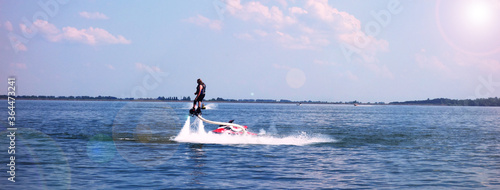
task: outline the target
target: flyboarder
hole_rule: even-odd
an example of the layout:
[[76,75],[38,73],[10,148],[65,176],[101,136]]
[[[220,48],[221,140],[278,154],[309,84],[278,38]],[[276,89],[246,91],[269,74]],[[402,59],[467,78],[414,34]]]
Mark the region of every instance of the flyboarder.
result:
[[[191,114],[200,114],[201,112],[201,103],[203,100],[205,96],[206,88],[206,86],[201,79],[197,79],[197,84],[198,84],[196,88],[197,89],[195,93],[196,97],[194,100],[192,109],[190,111]],[[198,107],[196,110],[195,108],[197,102],[198,103]]]

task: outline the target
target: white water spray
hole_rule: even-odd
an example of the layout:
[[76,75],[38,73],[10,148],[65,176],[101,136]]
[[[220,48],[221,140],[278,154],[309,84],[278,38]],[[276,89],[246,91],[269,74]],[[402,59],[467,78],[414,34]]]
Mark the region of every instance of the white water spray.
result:
[[[212,144],[251,144],[274,145],[292,145],[301,146],[310,144],[321,143],[334,142],[336,140],[325,137],[313,137],[303,132],[298,135],[295,135],[283,137],[277,137],[266,135],[265,130],[261,129],[258,136],[250,135],[239,135],[221,134],[217,134],[210,132],[205,131],[203,122],[200,119],[196,118],[193,123],[190,123],[190,117],[188,117],[183,127],[177,136],[173,138],[174,141],[181,142],[189,143]],[[192,128],[197,130],[191,130]]]
[[206,105],[205,104],[205,108],[208,109],[206,110],[217,109],[217,104],[211,103]]
[[[218,105],[214,103],[210,103],[205,105],[205,109],[210,110],[212,110],[217,109]],[[191,109],[193,105],[192,103],[187,103],[181,108],[184,109]]]

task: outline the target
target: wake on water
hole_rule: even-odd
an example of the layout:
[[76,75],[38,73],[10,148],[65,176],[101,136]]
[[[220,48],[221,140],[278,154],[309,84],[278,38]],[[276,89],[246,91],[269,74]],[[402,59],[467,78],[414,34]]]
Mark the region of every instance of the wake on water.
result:
[[304,132],[299,135],[282,137],[276,137],[265,135],[265,131],[261,129],[261,131],[258,136],[250,135],[240,135],[218,134],[212,133],[211,131],[207,132],[205,131],[203,121],[197,118],[196,117],[193,123],[190,122],[190,117],[188,117],[183,127],[177,136],[171,139],[178,142],[190,143],[211,144],[239,144],[272,145],[292,145],[301,146],[311,144],[320,143],[335,142],[335,140],[329,138],[321,137],[311,137]]
[[[216,109],[217,109],[217,104],[211,103],[207,104],[205,104],[205,109],[209,110]],[[192,103],[189,103],[185,104],[186,105],[182,107],[185,109],[191,109],[193,104]]]
[[216,109],[217,108],[217,104],[216,104],[210,103],[212,104],[206,104],[205,107],[207,110]]

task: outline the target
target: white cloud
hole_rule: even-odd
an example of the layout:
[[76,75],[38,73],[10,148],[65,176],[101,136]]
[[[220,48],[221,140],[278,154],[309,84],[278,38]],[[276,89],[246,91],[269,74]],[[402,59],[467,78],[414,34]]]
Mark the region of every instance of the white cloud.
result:
[[377,55],[380,52],[389,52],[389,44],[386,40],[382,39],[377,39],[371,36],[369,36],[364,33],[360,31],[355,32],[339,34],[337,41],[342,44],[342,46],[349,50],[354,52],[361,57],[364,62],[371,63],[378,62]]
[[315,64],[320,65],[338,65],[337,63],[328,61],[320,60],[316,59],[312,62]]
[[111,34],[107,31],[103,29],[99,28],[95,28],[91,27],[87,29],[81,29],[79,30],[73,27],[64,27],[63,30],[63,38],[72,41],[86,43],[91,45],[100,44],[130,44],[131,42],[132,41],[126,39],[122,36],[121,35],[115,36]]
[[19,51],[27,51],[27,47],[22,43],[18,43],[15,48],[16,49]]
[[299,26],[299,31],[309,35],[314,35],[316,32],[317,31],[312,28],[307,26],[301,26],[300,28]]
[[140,62],[136,63],[135,64],[135,68],[139,71],[146,71],[150,69],[150,71],[157,72],[157,73],[161,73],[162,71],[159,67],[155,66],[149,66],[142,63],[138,63]]
[[[35,31],[33,31],[32,28],[30,28],[23,24],[19,24],[19,26],[21,30],[23,33],[32,35],[34,32],[37,32]],[[35,27],[34,29],[36,29]]]
[[140,71],[142,71],[146,70],[149,66],[146,65],[142,63],[135,63],[135,68]]
[[141,63],[135,63],[135,68],[138,70],[144,70],[146,67],[147,66]]
[[115,70],[114,66],[109,64],[104,65],[109,69],[111,70]]
[[311,39],[308,36],[304,35],[299,36],[295,37],[289,34],[284,33],[279,31],[276,31],[275,39],[276,39],[285,47],[293,49],[313,49],[314,47],[315,46],[311,43]]
[[85,12],[80,12],[79,15],[84,18],[91,19],[109,19],[105,14],[97,12],[87,12],[83,11]]
[[[341,11],[329,5],[327,0],[318,0],[298,1],[304,5],[288,7],[287,3],[276,6],[269,5],[265,5],[266,2],[256,1],[249,1],[243,3],[239,0],[224,1],[225,5],[223,14],[244,22],[249,26],[255,26],[253,29],[235,32],[235,36],[240,39],[249,40],[249,39],[275,42],[286,48],[295,49],[303,49],[320,50],[329,46],[346,46],[355,48],[355,55],[359,55],[362,59],[355,59],[367,63],[375,63],[379,62],[377,55],[381,52],[389,52],[389,42],[383,39],[379,39],[364,32],[361,27],[361,21],[354,16],[346,12]],[[211,29],[221,30],[221,21],[215,20],[211,20],[200,15],[186,20],[198,25],[207,26],[213,25]]]
[[49,41],[56,42],[61,40],[62,38],[61,32],[60,31],[55,25],[51,24],[46,21],[42,20],[38,20],[33,23],[37,28]]
[[418,53],[416,53],[415,56],[415,60],[419,67],[423,69],[438,71],[444,71],[448,72],[449,70],[449,68],[443,64],[443,62],[439,60],[436,56],[430,56],[426,55],[425,50]]
[[333,22],[335,13],[339,11],[329,6],[327,0],[309,0],[308,2],[307,0],[306,7],[311,10],[312,10],[311,13],[317,17],[323,20]]
[[14,31],[13,30],[13,27],[10,21],[7,21],[3,24],[5,25],[5,29],[10,32]]
[[346,12],[340,11],[334,8],[329,5],[327,0],[309,0],[306,4],[306,9],[308,9],[310,13],[316,17],[326,22],[327,23],[334,24],[335,29],[341,31],[347,32],[352,31],[359,31],[361,28],[361,22],[352,15]]
[[451,62],[455,63],[458,66],[467,67],[471,67],[479,69],[482,73],[499,73],[500,75],[500,61],[495,59],[491,59],[482,57],[473,56],[462,53],[457,52],[452,56],[451,57]]
[[[121,35],[115,36],[103,29],[91,27],[86,29],[79,29],[72,27],[63,27],[62,30],[59,29],[54,25],[43,20],[38,20],[33,23],[37,28],[49,41],[56,42],[66,41],[73,42],[82,43],[91,45],[108,44],[129,44],[132,42]],[[24,31],[29,32],[29,28],[28,28],[23,24],[21,24],[21,29]]]
[[252,1],[242,5],[239,0],[229,1],[228,4],[227,9],[230,14],[235,17],[245,21],[253,21],[262,24],[270,24],[274,27],[281,27],[285,25],[294,24],[296,20],[289,16],[285,16],[281,10],[277,6],[268,7],[259,2]]
[[273,35],[273,39],[277,41],[284,47],[292,49],[318,49],[322,47],[325,47],[330,44],[330,41],[322,35],[318,34],[313,34],[303,33],[299,32],[297,35],[293,35],[279,31],[276,31],[274,37]]
[[234,34],[234,36],[240,39],[251,40],[253,40],[253,36],[247,33],[243,33],[239,34]]
[[347,71],[345,74],[347,77],[348,78],[352,80],[357,81],[359,78],[358,79],[357,75],[353,74],[351,71]]
[[257,29],[253,31],[255,32],[254,33],[262,37],[264,37],[268,35],[268,33],[262,30]]
[[201,26],[208,26],[210,29],[215,30],[221,30],[222,26],[222,22],[219,20],[212,20],[205,17],[201,15],[197,15],[197,16],[186,19],[185,21],[196,24],[196,25]]
[[287,7],[288,5],[288,4],[287,0],[274,0],[276,1],[283,7]]
[[[239,0],[236,0],[227,2],[227,11],[231,16],[244,21],[250,21],[255,22],[266,30],[259,29],[259,34],[275,34],[272,39],[280,43],[285,47],[293,49],[318,49],[326,47],[333,41],[339,42],[337,44],[346,44],[357,49],[357,53],[362,57],[364,62],[377,62],[378,60],[376,55],[380,52],[387,52],[389,44],[386,40],[376,38],[368,35],[361,30],[361,22],[351,14],[339,10],[330,6],[327,0],[309,0],[304,4],[304,8],[295,6],[288,8],[287,15],[276,6],[266,6],[259,2],[251,1],[242,4]],[[305,15],[312,15],[305,18],[296,18],[297,15]],[[264,35],[258,35],[262,37],[271,37]]]
[[337,30],[341,32],[346,32],[359,31],[361,28],[361,23],[359,20],[349,13],[340,11],[334,8],[329,5],[327,0],[308,0],[306,4],[306,9],[313,15],[317,18],[323,21],[327,24],[331,25]]
[[10,66],[13,67],[14,67],[18,69],[27,69],[27,68],[26,64],[22,63],[11,63]]
[[349,70],[343,73],[340,73],[339,76],[342,77],[349,79],[353,81],[357,81],[359,80],[358,76],[354,74],[350,71]]
[[12,45],[14,50],[19,51],[27,51],[27,47],[19,40],[21,39],[17,39],[17,37],[13,35],[8,35],[9,40],[14,43]]
[[309,0],[306,4],[306,9],[316,18],[322,20],[325,26],[330,27],[325,32],[335,35],[335,40],[341,44],[351,47],[363,58],[363,61],[369,63],[378,62],[377,55],[378,52],[387,52],[389,44],[386,40],[376,38],[368,35],[361,30],[361,22],[351,14],[337,10],[329,5],[327,0]]
[[291,7],[288,9],[290,14],[306,14],[309,13],[305,10],[299,7]]
[[394,75],[393,74],[386,65],[379,65],[372,63],[367,63],[363,65],[371,70],[379,76],[384,78],[393,79],[394,79]]
[[427,72],[431,72],[443,77],[453,79],[463,79],[467,76],[480,75],[500,75],[500,62],[499,60],[486,57],[480,57],[471,55],[457,51],[451,52],[446,52],[436,55],[431,53],[434,51],[427,51],[426,49],[422,49],[414,55],[415,64],[421,69]]

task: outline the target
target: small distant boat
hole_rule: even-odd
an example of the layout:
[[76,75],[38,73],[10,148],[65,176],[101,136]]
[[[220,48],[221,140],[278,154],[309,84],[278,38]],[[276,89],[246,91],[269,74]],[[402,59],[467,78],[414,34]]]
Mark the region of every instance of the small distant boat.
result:
[[356,103],[354,103],[354,106],[358,106],[358,104]]
[[297,106],[301,106],[301,103],[297,103]]

